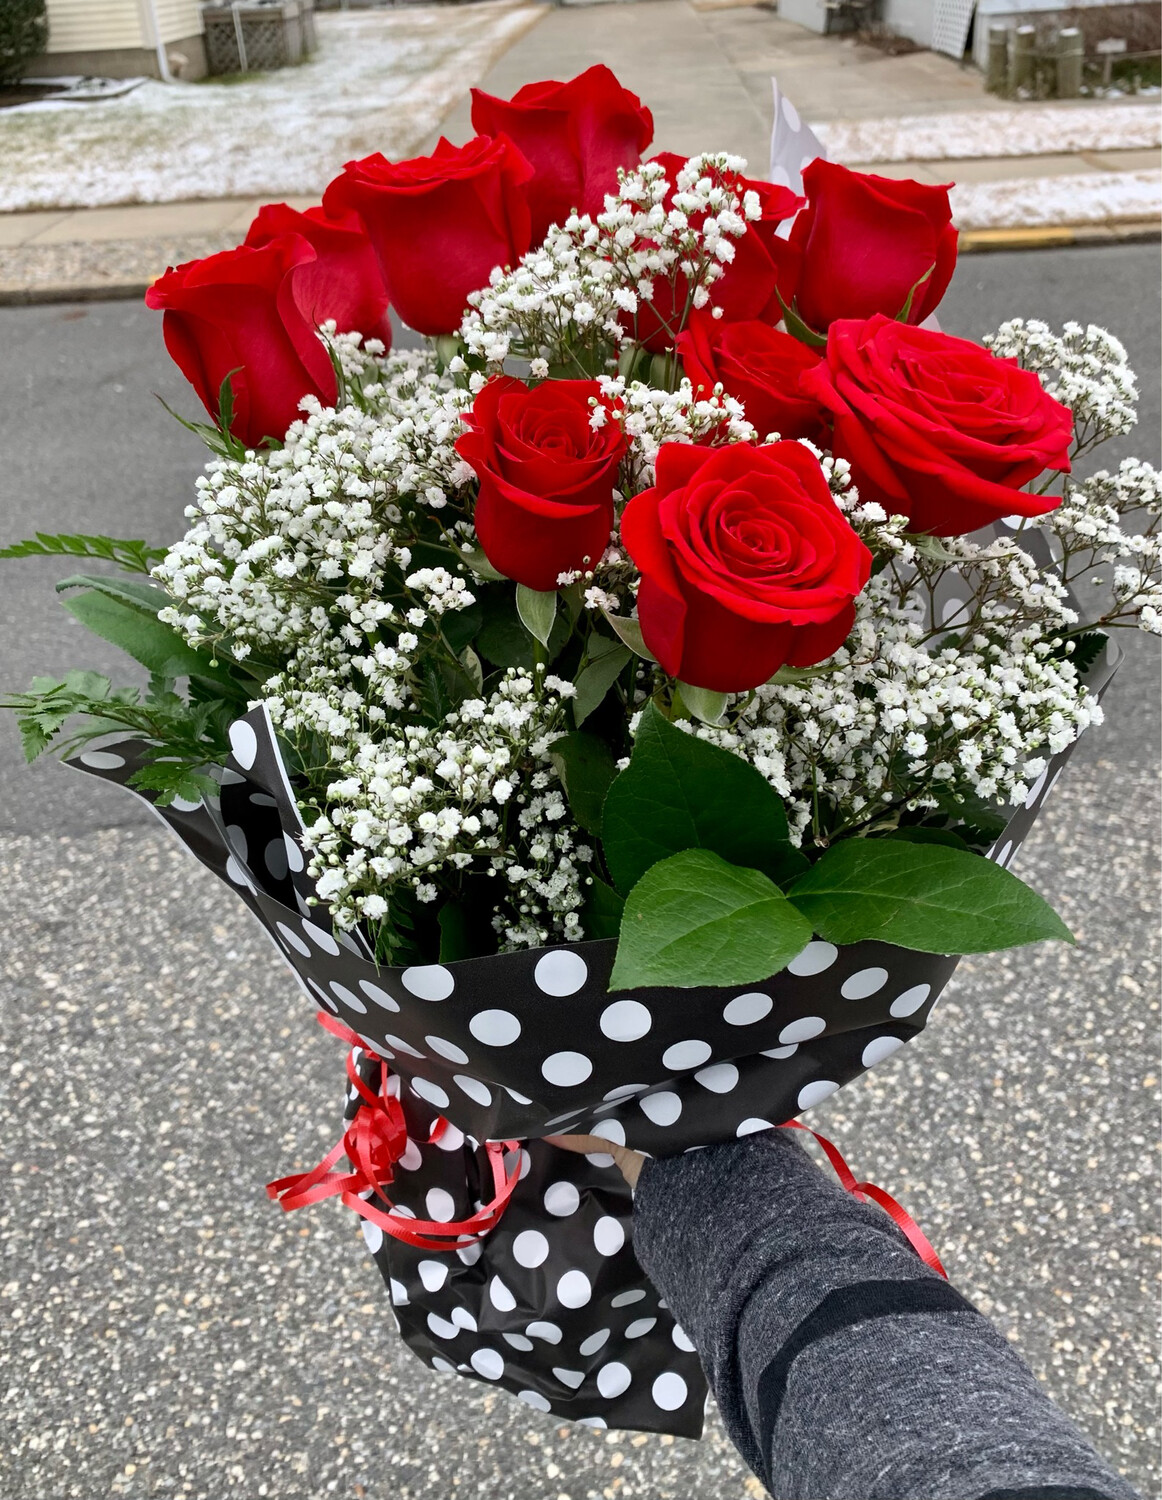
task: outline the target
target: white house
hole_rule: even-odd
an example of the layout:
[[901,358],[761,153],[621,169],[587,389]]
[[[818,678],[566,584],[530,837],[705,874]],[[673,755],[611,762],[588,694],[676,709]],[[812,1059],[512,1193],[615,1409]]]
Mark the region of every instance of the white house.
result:
[[30,73],[45,76],[82,74],[115,77],[146,75],[161,77],[178,71],[184,79],[200,77],[207,71],[199,0],[46,0],[49,35],[47,53],[28,68]]

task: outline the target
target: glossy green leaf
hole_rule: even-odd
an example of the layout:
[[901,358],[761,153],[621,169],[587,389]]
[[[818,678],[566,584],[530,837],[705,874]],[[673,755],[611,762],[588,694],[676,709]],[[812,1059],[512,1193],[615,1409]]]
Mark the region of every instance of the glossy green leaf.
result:
[[576,694],[572,701],[574,721],[578,729],[601,703],[632,655],[628,648],[603,636],[591,635],[587,647],[589,661],[575,679]]
[[644,644],[640,623],[636,617],[621,616],[604,613],[604,618],[626,647],[637,656],[652,662],[657,660]]
[[720,723],[728,702],[728,695],[692,685],[679,681],[677,685],[681,701],[692,716],[701,722],[712,725]]
[[123,650],[156,676],[174,678],[194,674],[206,674],[209,669],[208,660],[192,649],[174,629],[136,606],[92,590],[65,600],[65,607],[87,628]]
[[516,608],[521,621],[532,636],[544,646],[548,646],[557,610],[558,597],[556,591],[540,592],[519,584],[516,588]]
[[603,805],[616,771],[612,753],[604,740],[597,736],[579,731],[574,731],[560,737],[550,745],[549,756],[562,781],[574,819],[586,831],[596,834],[600,831]]
[[592,875],[586,890],[584,903],[581,914],[582,928],[587,940],[618,938],[624,905],[624,899],[598,876]]

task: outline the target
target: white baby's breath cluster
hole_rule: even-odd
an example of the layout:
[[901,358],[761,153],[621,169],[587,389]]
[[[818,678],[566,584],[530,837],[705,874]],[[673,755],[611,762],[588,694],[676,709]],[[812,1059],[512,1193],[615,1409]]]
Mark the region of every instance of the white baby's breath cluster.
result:
[[1079,452],[1105,439],[1128,432],[1137,422],[1138,387],[1124,345],[1108,331],[1096,325],[1065,324],[1059,336],[1042,321],[1015,319],[1003,323],[997,333],[983,340],[997,357],[1014,359],[1025,368],[1037,372],[1049,394],[1072,410]]

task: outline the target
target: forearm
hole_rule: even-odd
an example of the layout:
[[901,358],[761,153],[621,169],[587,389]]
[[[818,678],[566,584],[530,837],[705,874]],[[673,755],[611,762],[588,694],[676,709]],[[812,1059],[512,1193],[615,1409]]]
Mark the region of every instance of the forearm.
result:
[[817,1169],[786,1131],[770,1131],[738,1143],[645,1164],[635,1199],[635,1244],[640,1260],[698,1349],[731,1435],[747,1461],[781,1500],[971,1500],[1024,1494],[1030,1500],[1133,1500],[1135,1492],[1111,1471],[1042,1391],[1029,1370],[987,1320],[920,1261],[884,1213],[857,1202]]

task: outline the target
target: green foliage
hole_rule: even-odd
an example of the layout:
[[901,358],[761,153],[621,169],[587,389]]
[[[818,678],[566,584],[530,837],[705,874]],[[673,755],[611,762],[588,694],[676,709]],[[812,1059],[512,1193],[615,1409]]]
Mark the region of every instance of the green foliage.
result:
[[730,986],[763,981],[784,967],[812,938],[811,924],[761,871],[736,868],[705,849],[688,849],[654,865],[635,886],[626,900],[610,987],[612,991],[647,986]]
[[48,27],[45,0],[3,0],[0,4],[0,84],[17,83],[24,75],[27,63],[45,52],[48,42]]
[[38,533],[34,539],[23,540],[0,549],[0,559],[13,559],[34,556],[61,555],[104,559],[114,562],[127,571],[148,574],[152,565],[166,556],[166,549],[152,547],[143,541],[115,539],[104,536]]
[[[175,411],[159,395],[157,398],[167,413],[183,427],[200,438],[211,452],[219,457],[240,461],[246,457],[246,445],[232,434],[234,400],[232,386],[232,376],[242,367],[238,367],[223,378],[219,394],[219,414],[217,423],[212,425],[188,420]],[[269,448],[281,447],[281,442],[268,437],[263,445]]]
[[614,758],[606,742],[596,735],[575,731],[556,739],[549,748],[550,759],[562,781],[571,811],[578,825],[590,833],[597,834],[601,827],[603,806],[610,786],[616,774]]
[[822,938],[839,945],[874,939],[923,952],[971,954],[1018,946],[1049,937],[1074,941],[1067,927],[1043,898],[1011,873],[977,854],[939,844],[902,842],[890,839],[851,839],[839,842],[791,886],[788,896]]
[[558,597],[556,591],[538,592],[519,583],[516,587],[516,606],[518,615],[522,623],[535,640],[543,646],[548,647],[557,611]]
[[595,633],[589,637],[586,647],[587,661],[575,680],[576,695],[572,704],[575,723],[579,729],[595,709],[599,707],[619,675],[632,658],[630,650],[616,641]]
[[644,711],[634,741],[630,765],[614,780],[606,798],[602,827],[603,848],[608,869],[618,890],[628,892],[655,863],[681,851],[697,848],[709,850],[735,865],[763,871],[777,882],[791,878],[807,867],[805,857],[789,843],[786,815],[781,800],[759,772],[732,754],[673,727],[651,702]]
[[593,875],[586,892],[585,902],[581,915],[583,930],[588,939],[612,939],[618,937],[625,903],[615,890],[597,875]]

